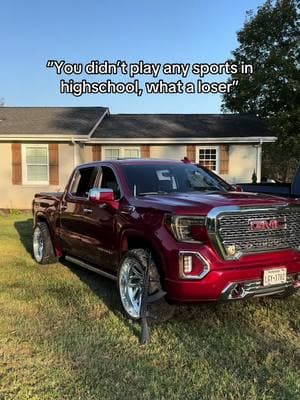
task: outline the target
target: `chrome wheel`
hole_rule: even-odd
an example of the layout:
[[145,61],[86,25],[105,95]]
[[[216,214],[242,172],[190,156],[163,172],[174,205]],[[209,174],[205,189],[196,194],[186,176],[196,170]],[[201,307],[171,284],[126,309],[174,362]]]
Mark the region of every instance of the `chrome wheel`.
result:
[[37,262],[41,262],[41,261],[43,257],[44,245],[43,241],[42,234],[41,230],[39,226],[37,226],[34,231],[33,236],[33,248],[34,256]]
[[123,261],[120,268],[119,277],[119,287],[120,295],[123,306],[125,310],[131,318],[136,319],[140,319],[141,303],[143,287],[143,268],[136,258],[130,257],[126,257]]

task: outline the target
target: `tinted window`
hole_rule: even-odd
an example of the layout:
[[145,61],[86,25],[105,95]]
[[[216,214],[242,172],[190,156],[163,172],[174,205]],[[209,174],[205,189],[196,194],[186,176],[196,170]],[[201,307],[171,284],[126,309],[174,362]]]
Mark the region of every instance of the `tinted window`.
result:
[[233,189],[232,185],[229,184],[218,175],[209,169],[201,165],[197,165],[197,167],[203,170],[209,175],[217,181],[219,182],[220,186],[224,188],[224,189],[228,191],[232,191]]
[[101,188],[105,188],[112,189],[114,192],[116,200],[120,198],[120,189],[115,175],[112,169],[108,167],[104,166],[101,168],[100,187]]
[[140,195],[150,193],[192,192],[196,191],[217,190],[224,190],[224,187],[212,176],[203,170],[189,164],[147,164],[143,165],[128,165],[123,167],[125,176],[129,186],[133,193]]
[[90,189],[94,187],[94,186],[98,171],[97,168],[93,167],[90,167],[86,168],[82,168],[77,171],[72,184],[71,191],[70,191],[73,196],[86,197],[88,197],[88,193]]

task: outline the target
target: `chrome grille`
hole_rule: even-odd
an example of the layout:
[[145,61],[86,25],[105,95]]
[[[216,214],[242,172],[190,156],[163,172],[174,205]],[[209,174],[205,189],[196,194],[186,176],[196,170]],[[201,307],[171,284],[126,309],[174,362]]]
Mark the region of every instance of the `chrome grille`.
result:
[[[300,207],[293,206],[289,207],[285,206],[284,207],[272,208],[247,209],[243,208],[226,212],[226,210],[222,211],[216,215],[215,233],[218,239],[217,242],[222,248],[219,250],[226,256],[225,248],[234,245],[237,251],[242,254],[263,252],[284,249],[296,249],[300,250]],[[255,220],[273,220],[284,219],[286,222],[286,227],[279,229],[267,229],[259,231],[254,231],[250,229],[249,221]]]

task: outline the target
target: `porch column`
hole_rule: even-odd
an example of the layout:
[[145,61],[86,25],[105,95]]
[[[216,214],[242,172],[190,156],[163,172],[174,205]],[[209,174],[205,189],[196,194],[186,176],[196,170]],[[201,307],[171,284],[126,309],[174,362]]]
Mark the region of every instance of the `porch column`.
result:
[[261,142],[257,145],[256,146],[256,168],[257,182],[260,183],[261,181],[261,173],[262,155],[262,141],[259,141]]
[[79,163],[80,165],[80,143],[78,143],[74,141],[72,142],[73,144],[73,159],[74,169]]

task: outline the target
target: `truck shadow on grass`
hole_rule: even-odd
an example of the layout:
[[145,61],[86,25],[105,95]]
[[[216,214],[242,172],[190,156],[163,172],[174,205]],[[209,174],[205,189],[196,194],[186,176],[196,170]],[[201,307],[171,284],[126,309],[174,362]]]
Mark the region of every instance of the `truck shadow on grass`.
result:
[[[124,319],[126,324],[132,328],[134,334],[139,335],[138,328],[135,324],[128,323],[128,320],[124,317],[118,295],[116,283],[110,280],[100,276],[95,273],[84,269],[65,260],[60,260],[61,265],[67,268],[81,280],[84,284],[90,288],[93,292],[107,307],[111,311],[117,316]],[[32,247],[32,234],[33,218],[26,219],[28,220],[14,222],[14,226],[19,236],[20,241],[26,251],[33,260]]]
[[32,250],[32,234],[33,220],[34,219],[30,218],[29,219],[22,221],[18,221],[14,222],[14,226],[17,232],[18,232],[19,238],[24,248],[27,252],[33,259]]
[[117,310],[117,313],[121,312],[121,308],[118,297],[117,292],[117,287],[116,283],[109,279],[101,276],[93,272],[80,267],[80,266],[75,265],[70,262],[65,260],[61,260],[60,263],[71,271],[75,275],[88,287],[89,287],[94,294],[107,305],[110,310]]

